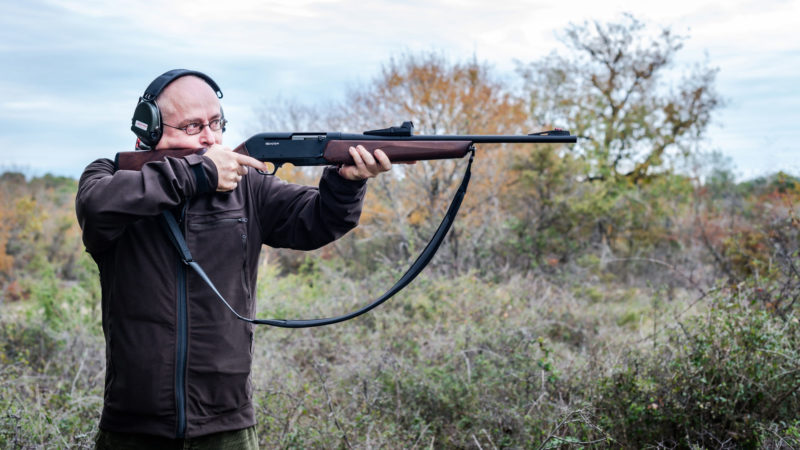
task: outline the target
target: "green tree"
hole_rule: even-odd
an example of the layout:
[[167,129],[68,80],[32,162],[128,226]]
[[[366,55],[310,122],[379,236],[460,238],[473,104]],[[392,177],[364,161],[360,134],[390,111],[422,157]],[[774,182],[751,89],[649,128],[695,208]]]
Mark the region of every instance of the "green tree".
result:
[[[675,176],[672,163],[695,152],[706,131],[714,110],[722,104],[713,84],[717,70],[702,64],[681,72],[671,70],[685,37],[676,36],[668,27],[655,31],[628,14],[618,22],[604,24],[597,22],[569,26],[563,35],[566,50],[518,68],[524,80],[530,118],[546,127],[559,126],[590,138],[580,142],[571,153],[544,161],[538,148],[516,162],[520,190],[508,198],[516,219],[514,242],[530,242],[525,251],[533,251],[534,259],[548,254],[562,260],[574,255],[575,248],[593,247],[601,251],[622,251],[628,256],[640,254],[667,240],[680,209],[684,208],[692,187],[683,176]],[[543,242],[539,236],[561,236],[563,242]],[[558,189],[542,189],[551,185],[558,185]]]
[[593,138],[580,146],[586,163],[585,174],[589,179],[624,178],[635,184],[666,170],[669,154],[690,154],[705,133],[713,111],[722,104],[714,86],[717,70],[702,64],[678,74],[670,71],[686,38],[675,34],[667,27],[655,33],[643,23],[626,14],[620,22],[604,24],[597,22],[568,26],[562,38],[569,51],[564,55],[555,53],[539,61],[519,68],[530,95],[530,114],[539,123],[567,125],[579,133]]

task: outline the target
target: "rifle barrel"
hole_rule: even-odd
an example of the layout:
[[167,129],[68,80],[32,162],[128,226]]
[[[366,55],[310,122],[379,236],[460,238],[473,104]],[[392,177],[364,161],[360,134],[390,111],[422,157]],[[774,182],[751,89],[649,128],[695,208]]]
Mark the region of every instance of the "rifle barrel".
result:
[[424,135],[402,136],[378,136],[357,134],[333,133],[327,133],[328,139],[355,140],[396,141],[470,141],[477,144],[486,143],[576,143],[578,137],[574,135]]

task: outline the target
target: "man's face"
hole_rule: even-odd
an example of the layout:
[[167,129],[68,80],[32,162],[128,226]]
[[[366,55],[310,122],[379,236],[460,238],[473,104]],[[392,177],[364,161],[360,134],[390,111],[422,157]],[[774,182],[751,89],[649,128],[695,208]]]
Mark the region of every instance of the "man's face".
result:
[[[191,123],[197,123],[207,125],[210,121],[221,118],[221,113],[219,100],[211,87],[203,79],[193,76],[184,76],[170,83],[158,97],[157,102],[162,115],[162,123],[181,128]],[[175,149],[200,148],[222,143],[222,131],[213,131],[206,125],[199,134],[189,135],[182,130],[164,126],[162,137],[155,149]]]

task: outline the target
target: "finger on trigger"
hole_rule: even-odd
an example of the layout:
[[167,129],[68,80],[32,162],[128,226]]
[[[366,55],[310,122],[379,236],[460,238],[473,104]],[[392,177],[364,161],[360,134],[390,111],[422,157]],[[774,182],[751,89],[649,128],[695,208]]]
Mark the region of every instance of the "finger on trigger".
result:
[[[240,165],[252,167],[259,170],[264,171],[269,171],[268,167],[266,163],[247,155],[237,154],[237,161]],[[246,168],[245,166],[245,174],[246,172]]]

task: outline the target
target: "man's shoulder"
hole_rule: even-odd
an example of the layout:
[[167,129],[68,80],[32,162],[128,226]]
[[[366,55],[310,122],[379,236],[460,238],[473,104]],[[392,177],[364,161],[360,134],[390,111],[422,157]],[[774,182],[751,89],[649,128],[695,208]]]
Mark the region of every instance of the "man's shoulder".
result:
[[85,168],[80,178],[79,184],[99,174],[101,175],[108,174],[113,174],[115,170],[115,162],[107,158],[99,158],[88,164]]

